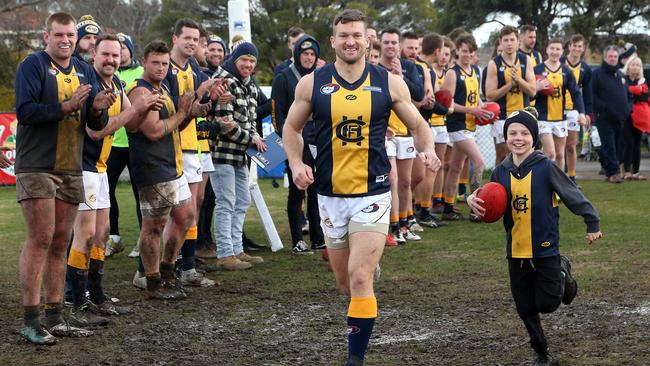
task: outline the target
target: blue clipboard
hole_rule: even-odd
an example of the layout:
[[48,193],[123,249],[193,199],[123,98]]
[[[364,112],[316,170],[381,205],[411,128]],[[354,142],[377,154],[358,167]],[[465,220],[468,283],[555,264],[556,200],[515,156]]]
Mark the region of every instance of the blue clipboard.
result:
[[247,155],[261,168],[268,173],[287,159],[287,156],[284,150],[282,139],[275,131],[265,137],[265,142],[267,146],[267,151],[263,153],[258,151],[256,146],[249,147],[246,151]]

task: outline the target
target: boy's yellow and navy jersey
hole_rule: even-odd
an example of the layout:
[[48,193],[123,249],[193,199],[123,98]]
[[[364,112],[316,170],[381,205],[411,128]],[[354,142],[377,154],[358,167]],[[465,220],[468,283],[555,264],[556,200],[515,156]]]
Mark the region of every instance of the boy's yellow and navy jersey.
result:
[[[86,132],[84,139],[83,162],[83,170],[86,171],[104,173],[107,169],[107,161],[111,150],[113,139],[113,134],[106,136],[101,140],[93,140]],[[105,85],[100,76],[95,74],[101,91],[110,88],[115,94],[117,99],[108,110],[109,119],[115,117],[121,113],[124,94],[124,90],[121,81],[116,74],[113,76],[111,86]]]
[[541,53],[533,49],[529,52],[525,52],[520,49],[519,48],[518,53],[519,53],[529,57],[531,60],[533,68],[534,67],[538,65],[543,63],[543,59],[542,58]]
[[[400,59],[403,79],[407,86],[411,95],[411,99],[418,101],[422,100],[424,96],[424,92],[423,77],[420,77],[417,64],[405,59]],[[393,111],[391,113],[389,120],[389,125],[394,131],[396,136],[409,136],[410,134],[406,126]],[[380,63],[379,67],[385,69]]]
[[564,120],[565,104],[565,95],[569,92],[574,100],[575,108],[581,113],[585,112],[583,101],[575,80],[573,74],[566,65],[562,64],[555,70],[550,69],[543,63],[536,66],[534,69],[536,75],[541,75],[547,78],[554,88],[553,94],[549,96],[543,96],[538,92],[535,106],[538,112],[540,121],[546,121],[555,122]]
[[[586,114],[592,114],[592,109],[591,70],[591,67],[582,60],[575,65],[571,64],[567,57],[562,57],[561,61],[571,70],[576,80],[576,84],[581,91],[581,94]],[[571,110],[575,109],[573,101],[570,94],[566,94],[565,106],[567,110]]]
[[[86,124],[93,129],[102,129],[98,124],[104,125],[106,121],[106,112],[99,117],[93,117],[90,112],[98,88],[94,70],[85,62],[75,57],[71,58],[69,66],[65,68],[59,65],[44,51],[39,51],[28,56],[21,62],[16,73],[16,108],[18,124],[15,169],[15,173],[42,172],[61,174],[82,175],[82,156]],[[92,85],[91,93],[81,110],[65,115],[60,107],[63,102],[69,100],[78,87],[87,84]]]
[[[202,82],[207,80],[207,76],[203,73],[201,68],[194,58],[190,58],[184,68],[170,60],[168,73],[164,81],[169,90],[171,96],[176,104],[179,97],[186,92],[191,92],[196,91]],[[180,133],[181,139],[181,147],[184,152],[197,152],[199,147],[196,128],[196,120],[192,120]]]
[[[445,126],[445,115],[433,113],[429,119],[430,126]],[[437,84],[438,90],[442,88],[444,81],[446,70],[447,69],[443,69],[441,75],[438,75],[434,69],[432,69],[432,83]],[[434,90],[436,89],[434,85]],[[435,79],[433,78],[435,75]]]
[[[519,76],[525,80],[526,75],[527,57],[522,53],[517,53],[514,65],[510,65],[503,59],[502,55],[498,55],[494,58],[497,74],[498,88],[500,88],[507,84],[512,83],[511,73],[510,70],[514,68]],[[504,120],[513,112],[517,110],[521,110],[529,106],[530,100],[529,96],[521,90],[516,83],[503,97],[496,101],[500,107],[500,114],[499,119]]]
[[[142,187],[173,180],[181,176],[183,172],[183,162],[182,151],[180,145],[180,137],[178,129],[175,129],[158,140],[154,141],[148,139],[142,132],[132,133],[127,132],[129,140],[129,158],[133,169],[132,176],[135,183],[138,187]],[[166,96],[166,101],[159,113],[160,120],[166,119],[175,114],[175,107],[173,102],[164,85],[157,93]],[[143,87],[150,91],[155,89],[151,84],[142,79],[137,79],[134,87]]]
[[[452,69],[456,76],[456,86],[453,101],[457,104],[470,108],[479,106],[480,80],[480,69],[476,66],[471,64],[471,70],[469,73],[458,64],[455,64]],[[468,113],[453,113],[447,117],[447,128],[449,132],[454,132],[464,130],[475,131],[476,127],[474,116]]]
[[339,76],[333,63],[314,71],[314,84],[312,94],[312,113],[315,131],[314,142],[317,148],[315,164],[315,185],[318,193],[327,196],[353,197],[374,195],[387,192],[391,189],[388,177],[390,165],[385,148],[385,136],[392,105],[388,81],[388,72],[382,68],[367,64],[359,80],[349,83]]
[[587,232],[594,233],[599,231],[599,218],[594,208],[571,179],[552,161],[539,151],[535,151],[518,166],[514,166],[511,154],[493,171],[491,181],[499,183],[504,186],[508,194],[508,204],[503,219],[504,226],[507,236],[507,258],[537,258],[555,256],[559,255],[559,212],[556,194],[560,197],[564,205],[577,215],[583,216],[587,228]]

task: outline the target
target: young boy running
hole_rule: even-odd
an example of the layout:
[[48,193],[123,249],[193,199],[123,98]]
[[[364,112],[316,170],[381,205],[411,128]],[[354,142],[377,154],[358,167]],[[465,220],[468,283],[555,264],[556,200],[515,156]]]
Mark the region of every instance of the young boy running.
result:
[[[546,338],[542,330],[540,313],[553,313],[562,302],[567,305],[571,303],[577,292],[577,283],[571,275],[571,266],[568,259],[559,253],[559,214],[556,193],[573,213],[582,216],[587,227],[586,238],[590,243],[602,237],[599,227],[600,220],[594,208],[570,178],[542,152],[533,150],[539,135],[537,117],[534,108],[514,112],[505,120],[504,135],[510,154],[493,172],[491,181],[502,184],[508,193],[508,204],[504,217],[504,224],[507,234],[507,253],[511,290],[516,305],[517,311],[528,331],[531,345],[535,352],[534,365],[550,365],[550,358]],[[466,202],[478,216],[484,215],[483,201],[473,193]]]

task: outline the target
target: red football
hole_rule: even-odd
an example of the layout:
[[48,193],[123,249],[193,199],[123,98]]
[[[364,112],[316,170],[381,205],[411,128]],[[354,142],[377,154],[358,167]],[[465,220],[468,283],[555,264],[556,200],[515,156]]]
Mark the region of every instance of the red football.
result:
[[500,107],[498,103],[494,102],[487,102],[482,105],[482,109],[488,111],[490,115],[489,119],[484,120],[479,118],[476,119],[476,124],[480,126],[482,126],[490,124],[495,122],[499,117],[500,111]]
[[447,90],[446,89],[442,89],[440,90],[434,94],[435,100],[438,103],[442,105],[446,108],[450,108],[450,107],[452,103],[452,97],[451,93]]
[[549,82],[549,86],[547,88],[539,90],[538,93],[543,96],[549,96],[553,95],[554,91],[554,87],[552,84],[545,76],[537,74],[535,79],[539,82],[545,80]]
[[476,196],[484,201],[482,205],[485,209],[485,214],[480,220],[487,223],[492,223],[497,221],[504,215],[507,205],[507,193],[504,186],[496,182],[490,182],[481,187],[477,192]]

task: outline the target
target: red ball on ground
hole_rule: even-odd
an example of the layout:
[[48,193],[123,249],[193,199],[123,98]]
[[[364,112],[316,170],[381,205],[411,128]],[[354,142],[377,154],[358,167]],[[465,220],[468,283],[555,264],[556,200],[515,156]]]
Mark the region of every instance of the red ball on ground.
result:
[[482,205],[485,209],[485,214],[480,220],[487,223],[492,223],[498,221],[504,214],[507,207],[507,193],[504,186],[496,182],[490,182],[481,187],[477,192],[476,196],[484,201]]

